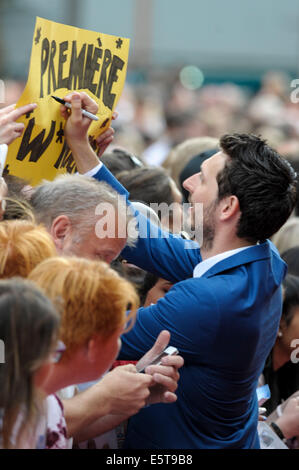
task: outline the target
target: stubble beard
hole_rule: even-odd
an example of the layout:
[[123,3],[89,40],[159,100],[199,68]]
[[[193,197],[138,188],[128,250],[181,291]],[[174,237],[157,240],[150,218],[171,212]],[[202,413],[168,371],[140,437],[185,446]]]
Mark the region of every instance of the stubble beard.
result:
[[204,207],[203,214],[203,240],[201,249],[206,252],[211,250],[213,248],[213,244],[215,236],[215,212],[217,205],[217,201],[214,201],[211,203],[206,207]]

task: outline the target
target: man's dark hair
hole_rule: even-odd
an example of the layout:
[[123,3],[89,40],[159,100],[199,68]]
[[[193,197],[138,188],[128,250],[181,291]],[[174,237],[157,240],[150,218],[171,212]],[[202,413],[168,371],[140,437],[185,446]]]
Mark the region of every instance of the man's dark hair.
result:
[[220,142],[221,149],[229,158],[223,170],[218,174],[217,179],[219,191],[218,198],[220,200],[229,195],[235,195],[239,200],[241,215],[237,230],[237,236],[252,242],[262,241],[272,236],[286,221],[294,208],[296,200],[296,174],[291,165],[274,150],[267,145],[266,141],[252,134],[228,134],[221,137]]

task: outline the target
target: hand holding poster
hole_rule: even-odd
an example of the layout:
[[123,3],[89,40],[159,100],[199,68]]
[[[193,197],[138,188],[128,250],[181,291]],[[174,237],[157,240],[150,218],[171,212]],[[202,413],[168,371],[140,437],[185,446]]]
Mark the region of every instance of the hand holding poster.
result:
[[121,94],[125,80],[127,67],[129,48],[129,39],[94,32],[60,24],[37,17],[33,39],[29,74],[26,86],[17,106],[21,106],[28,103],[37,103],[37,108],[33,111],[20,118],[18,122],[24,122],[25,128],[22,137],[15,140],[9,147],[6,170],[11,174],[25,178],[35,185],[44,178],[51,180],[59,173],[76,171],[75,164],[71,152],[64,139],[64,120],[60,114],[60,105],[50,96],[55,95],[61,99],[71,91],[84,91],[97,102],[99,109],[97,115],[98,121],[93,120],[89,129],[89,137],[92,144],[95,138],[109,127],[114,109]]

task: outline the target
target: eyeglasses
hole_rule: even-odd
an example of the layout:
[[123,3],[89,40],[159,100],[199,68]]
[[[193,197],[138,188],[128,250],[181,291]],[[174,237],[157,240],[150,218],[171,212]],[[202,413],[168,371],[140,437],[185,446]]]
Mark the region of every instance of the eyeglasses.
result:
[[53,363],[57,363],[60,361],[63,354],[67,348],[63,342],[59,340],[57,343],[57,346],[55,351],[51,356],[51,362]]

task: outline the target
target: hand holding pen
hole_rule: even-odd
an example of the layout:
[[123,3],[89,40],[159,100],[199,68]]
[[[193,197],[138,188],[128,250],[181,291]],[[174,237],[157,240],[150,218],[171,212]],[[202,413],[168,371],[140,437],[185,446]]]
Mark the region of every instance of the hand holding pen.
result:
[[71,150],[79,145],[88,143],[88,131],[90,126],[93,121],[89,118],[85,117],[82,111],[83,109],[94,115],[96,115],[98,111],[98,104],[85,93],[83,92],[72,92],[64,96],[63,100],[71,105],[71,110],[66,106],[62,104],[60,107],[60,112],[63,118],[65,119],[64,134],[67,143]]
[[[85,118],[82,112],[82,108],[95,115],[98,111],[98,105],[90,96],[83,92],[72,92],[64,97],[64,101],[70,103],[72,111],[70,114],[66,106],[62,105],[60,109],[62,117],[66,120],[64,131],[67,143],[72,151],[75,152],[79,145],[80,148],[88,143],[88,129],[92,121]],[[114,131],[115,130],[110,127],[105,131],[95,138],[98,146],[98,156],[100,157],[111,143],[113,141]],[[112,115],[112,120],[117,119],[117,114],[115,111]]]
[[[56,96],[53,96],[52,94],[52,98],[53,98],[58,102],[66,107],[66,108],[71,109],[72,109],[72,104]],[[90,118],[92,120],[98,121],[99,119],[96,115],[91,113],[84,109],[81,110],[83,116]]]

